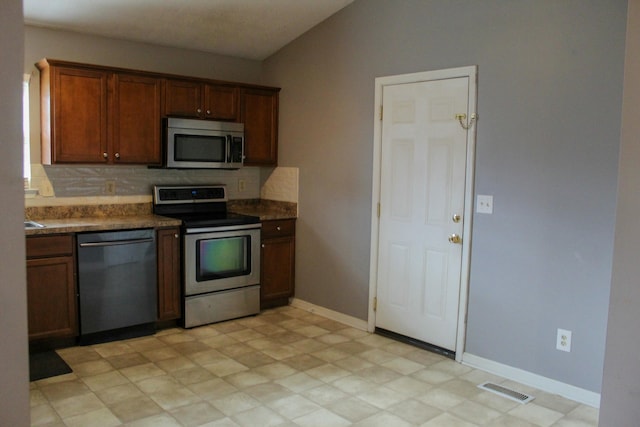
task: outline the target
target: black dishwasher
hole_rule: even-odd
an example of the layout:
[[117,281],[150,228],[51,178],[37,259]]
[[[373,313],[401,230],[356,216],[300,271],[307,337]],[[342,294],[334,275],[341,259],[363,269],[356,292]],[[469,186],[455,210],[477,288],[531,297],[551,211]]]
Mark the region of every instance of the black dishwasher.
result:
[[135,327],[152,332],[153,325],[157,317],[157,269],[155,233],[153,229],[139,229],[135,230],[82,233],[77,235],[78,253],[78,285],[80,316],[80,329],[81,341],[88,336],[93,337],[105,335],[104,331],[112,331]]

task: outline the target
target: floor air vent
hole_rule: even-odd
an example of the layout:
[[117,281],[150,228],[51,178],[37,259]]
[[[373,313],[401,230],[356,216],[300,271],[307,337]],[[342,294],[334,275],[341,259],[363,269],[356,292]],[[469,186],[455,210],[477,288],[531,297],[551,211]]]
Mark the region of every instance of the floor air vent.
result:
[[491,392],[522,404],[528,403],[534,399],[534,397],[521,393],[499,385],[490,382],[486,382],[479,385],[478,384],[478,388]]

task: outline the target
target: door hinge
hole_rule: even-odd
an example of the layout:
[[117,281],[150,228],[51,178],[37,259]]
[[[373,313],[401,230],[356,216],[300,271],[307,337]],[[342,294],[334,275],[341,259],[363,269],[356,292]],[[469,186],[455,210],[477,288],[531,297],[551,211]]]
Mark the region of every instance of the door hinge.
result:
[[383,119],[383,107],[381,104],[380,109],[379,116],[379,120],[382,121]]
[[377,203],[377,217],[380,218],[381,208],[381,207],[380,203]]
[[374,312],[377,311],[377,297],[374,297],[373,302],[373,310]]

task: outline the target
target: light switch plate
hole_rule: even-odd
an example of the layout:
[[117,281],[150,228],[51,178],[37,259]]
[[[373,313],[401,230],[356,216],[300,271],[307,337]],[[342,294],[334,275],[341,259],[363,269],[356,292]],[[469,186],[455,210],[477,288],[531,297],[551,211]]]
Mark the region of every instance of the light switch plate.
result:
[[477,213],[492,214],[493,212],[493,195],[477,195],[476,211]]

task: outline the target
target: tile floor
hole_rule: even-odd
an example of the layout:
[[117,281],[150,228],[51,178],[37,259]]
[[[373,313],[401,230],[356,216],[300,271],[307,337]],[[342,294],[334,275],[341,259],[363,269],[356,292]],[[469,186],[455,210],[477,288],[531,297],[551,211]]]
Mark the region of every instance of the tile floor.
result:
[[[433,353],[356,329],[296,308],[282,307],[252,317],[186,330],[175,328],[161,331],[153,336],[96,345],[63,349],[58,352],[73,369],[73,373],[31,383],[31,425],[83,427],[133,426],[226,426],[262,427],[271,426],[426,426],[464,427],[483,426],[597,426],[597,410],[560,397],[541,392],[465,366]],[[479,389],[475,386],[487,379],[536,396],[533,402],[523,405]]]

